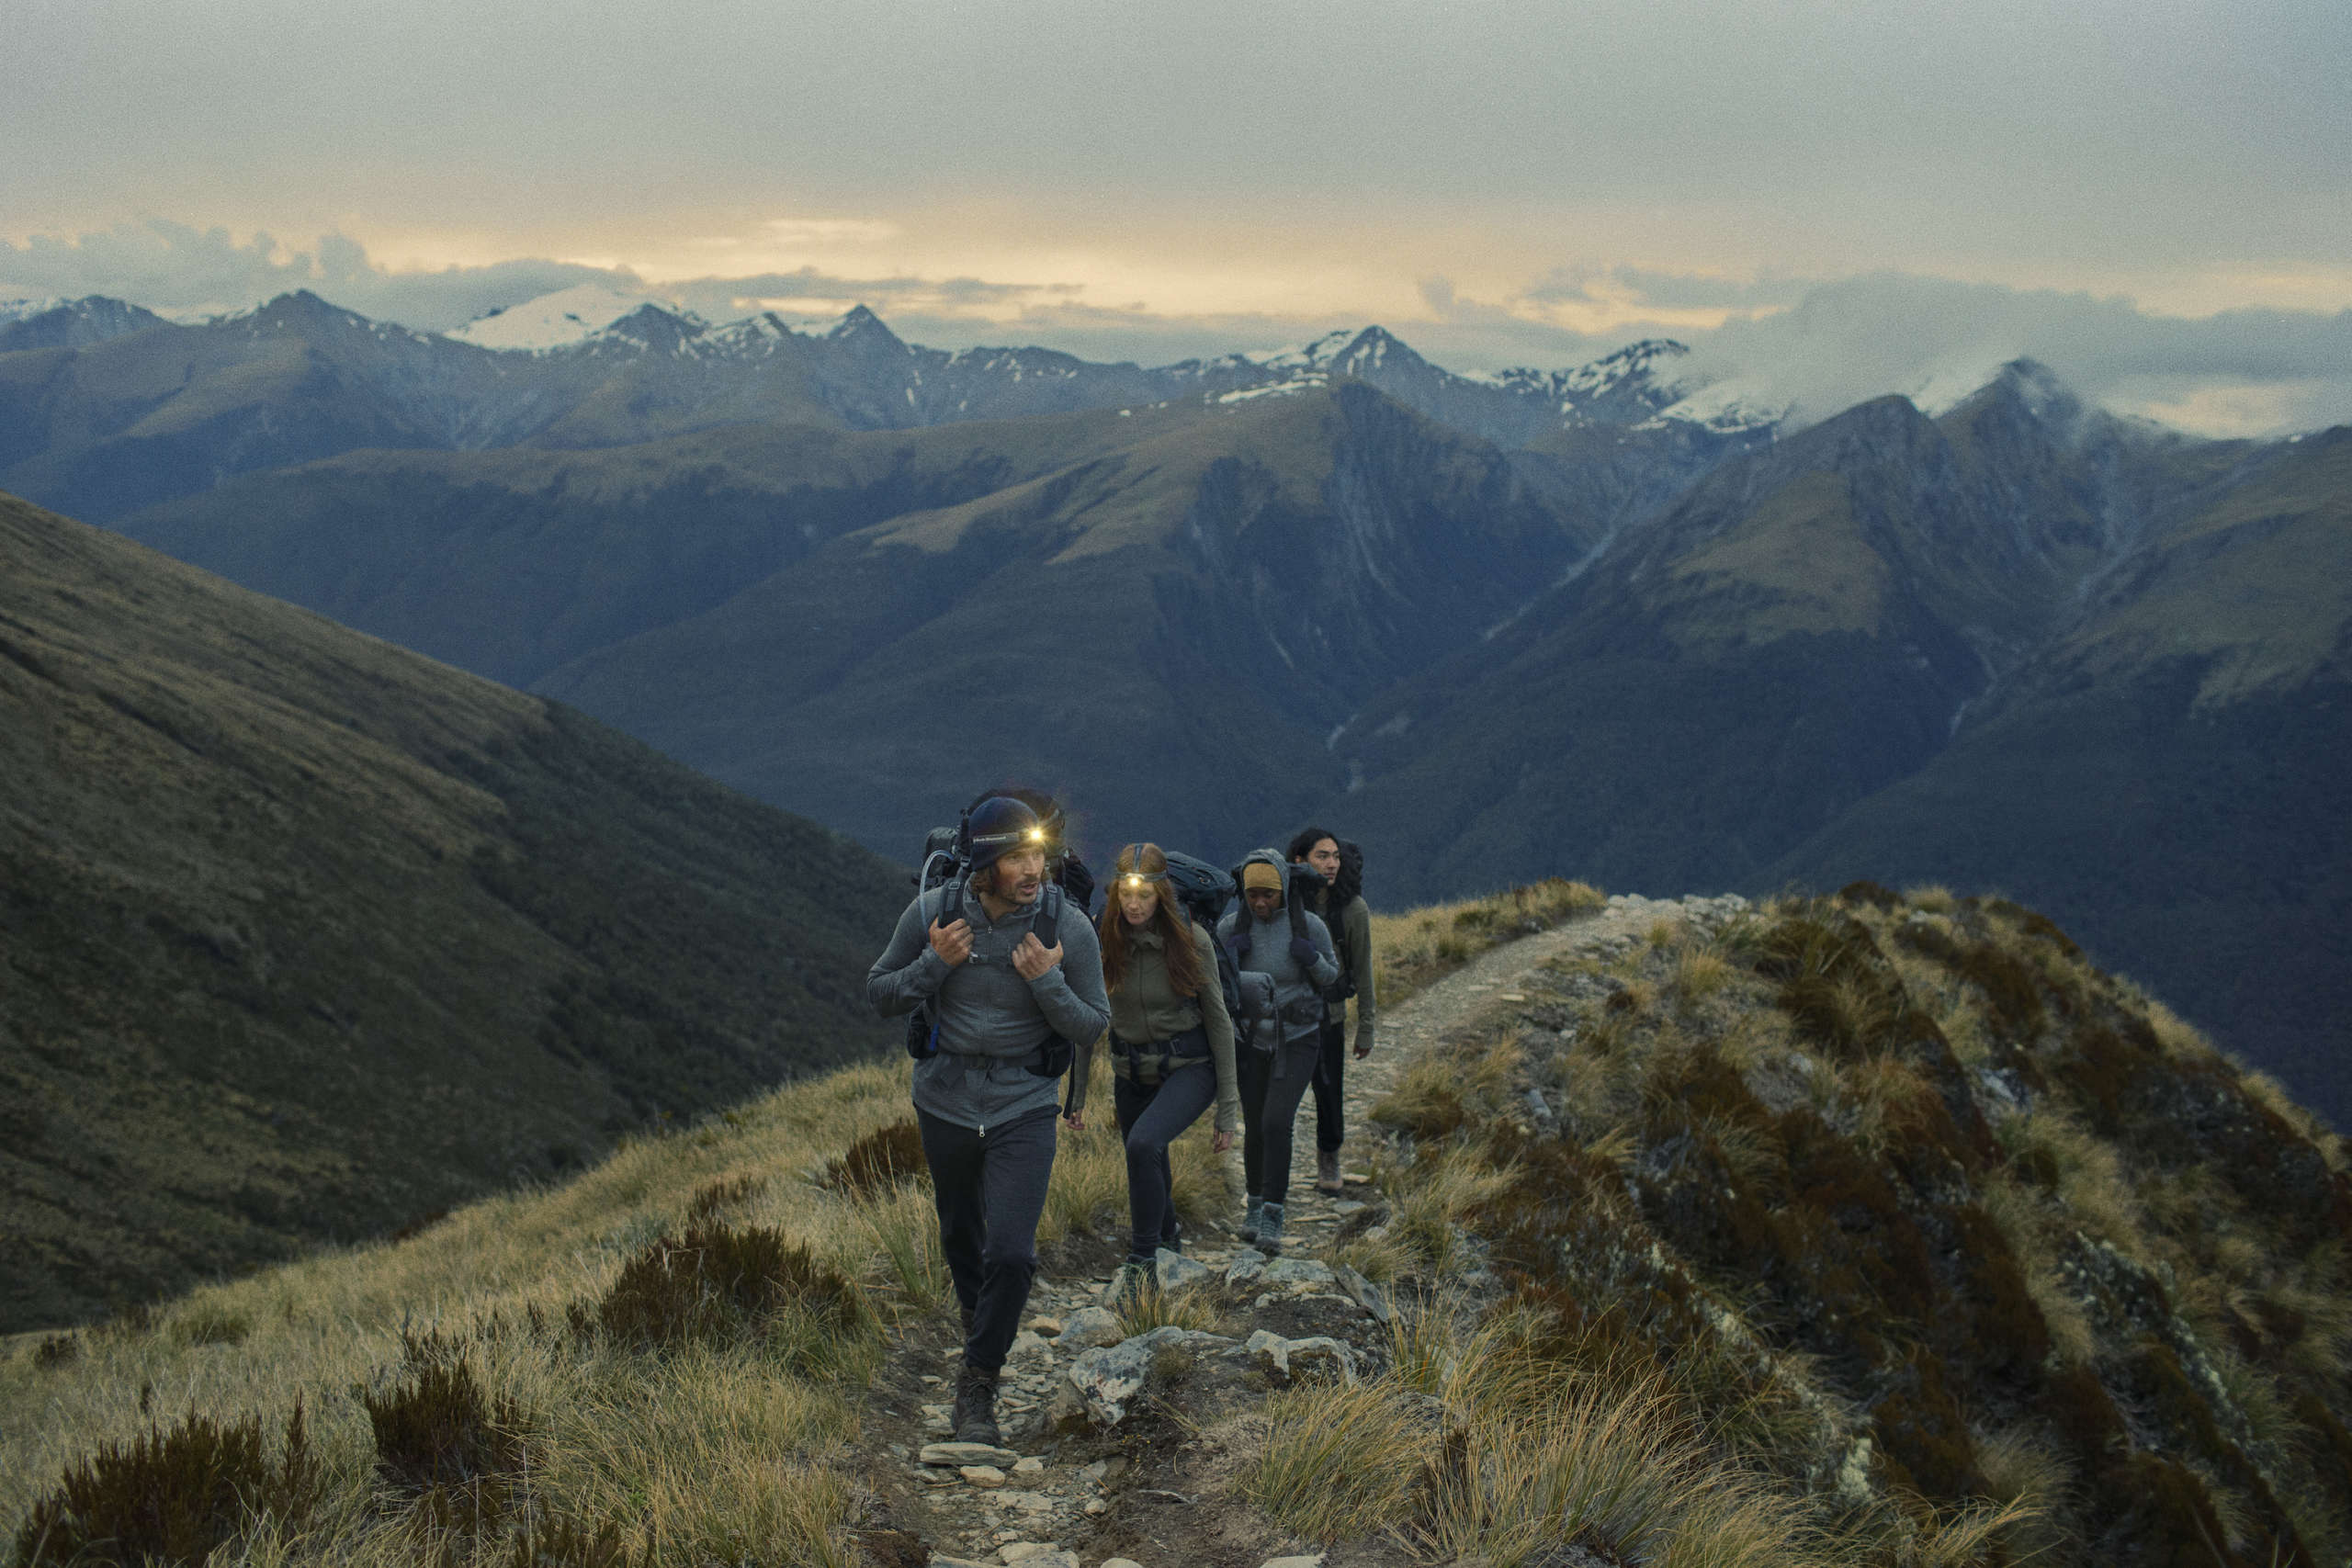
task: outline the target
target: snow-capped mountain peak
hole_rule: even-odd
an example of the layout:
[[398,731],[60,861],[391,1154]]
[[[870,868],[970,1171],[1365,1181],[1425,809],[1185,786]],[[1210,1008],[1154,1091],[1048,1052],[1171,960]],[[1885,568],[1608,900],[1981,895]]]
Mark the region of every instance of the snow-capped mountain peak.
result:
[[593,282],[561,289],[480,317],[444,335],[484,348],[540,352],[579,344],[648,305],[662,308],[669,303],[642,293],[629,294]]

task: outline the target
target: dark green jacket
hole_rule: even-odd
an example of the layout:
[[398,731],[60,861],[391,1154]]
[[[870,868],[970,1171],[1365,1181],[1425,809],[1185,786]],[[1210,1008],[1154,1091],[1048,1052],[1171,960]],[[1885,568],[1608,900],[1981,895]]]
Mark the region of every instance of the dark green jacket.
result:
[[[1158,926],[1127,933],[1127,972],[1108,994],[1111,1017],[1110,1032],[1123,1041],[1139,1044],[1160,1043],[1199,1026],[1205,1032],[1216,1084],[1215,1129],[1231,1134],[1239,1130],[1234,1032],[1217,977],[1217,960],[1211,935],[1195,924],[1191,928],[1199,970],[1204,978],[1200,996],[1190,998],[1176,993],[1170,979]],[[1072,1110],[1082,1110],[1095,1046],[1091,1043],[1079,1052],[1074,1065]],[[1114,1070],[1124,1078],[1135,1076],[1136,1059],[1114,1051]],[[1147,1082],[1156,1081],[1168,1058],[1146,1053]]]
[[1313,896],[1316,911],[1322,916],[1332,933],[1342,975],[1353,979],[1356,1008],[1355,1050],[1368,1053],[1375,1043],[1376,1002],[1368,904],[1360,895],[1351,899],[1333,919],[1328,908],[1331,895],[1328,887]]

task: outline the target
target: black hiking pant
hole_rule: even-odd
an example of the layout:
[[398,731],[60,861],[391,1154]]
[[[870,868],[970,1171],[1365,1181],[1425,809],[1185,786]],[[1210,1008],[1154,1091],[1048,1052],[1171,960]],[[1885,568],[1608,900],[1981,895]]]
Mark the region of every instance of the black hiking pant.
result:
[[1148,1263],[1160,1247],[1177,1248],[1179,1235],[1172,1193],[1172,1172],[1168,1148],[1216,1098],[1216,1068],[1205,1061],[1174,1067],[1157,1086],[1139,1086],[1124,1077],[1114,1078],[1114,1113],[1124,1138],[1131,1211],[1130,1261]]
[[982,1132],[917,1111],[941,1228],[943,1251],[960,1305],[972,1315],[965,1349],[966,1364],[991,1374],[1001,1369],[1016,1337],[1038,1262],[1035,1243],[1057,1146],[1057,1110],[1047,1107]]
[[1267,1052],[1246,1047],[1237,1052],[1237,1082],[1244,1117],[1243,1150],[1247,1192],[1272,1204],[1285,1202],[1297,1111],[1313,1075],[1320,1044],[1317,1035]]
[[1344,1011],[1323,1025],[1312,1086],[1316,1110],[1317,1150],[1333,1154],[1341,1147],[1345,1136],[1343,1090],[1344,1068],[1347,1057]]

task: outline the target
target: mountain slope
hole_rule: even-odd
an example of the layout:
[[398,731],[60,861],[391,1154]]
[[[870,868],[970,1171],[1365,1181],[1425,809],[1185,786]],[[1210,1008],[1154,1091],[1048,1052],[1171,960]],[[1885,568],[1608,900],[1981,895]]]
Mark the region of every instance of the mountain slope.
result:
[[539,685],[750,791],[835,823],[871,844],[909,841],[956,795],[1009,776],[1069,786],[1113,836],[1148,833],[1217,853],[1246,849],[1346,776],[1323,743],[1330,729],[1384,685],[1474,639],[1589,547],[1595,525],[1545,500],[1502,454],[1417,416],[1359,383],[1224,407],[1139,411],[1134,417],[1069,416],[1073,431],[1102,427],[1122,437],[1093,455],[961,504],[910,513],[844,534],[708,613],[588,656]]
[[733,795],[560,707],[465,676],[8,498],[0,504],[0,1226],[9,1234],[0,1323],[16,1328],[85,1316],[320,1239],[377,1232],[494,1185],[565,1168],[656,1113],[698,1110],[885,1043],[862,1001],[869,936],[902,902],[902,876],[835,836]]
[[2051,911],[2105,961],[2129,970],[2189,1013],[2259,1055],[2340,1125],[2352,1124],[2352,1082],[2344,1021],[2352,1012],[2352,821],[2343,806],[2352,768],[2352,430],[2339,429],[2258,455],[2215,496],[2162,526],[2097,583],[2077,623],[1973,708],[1950,747],[1917,773],[1854,807],[1781,858],[1770,874],[1825,886],[1856,874],[2002,887]]

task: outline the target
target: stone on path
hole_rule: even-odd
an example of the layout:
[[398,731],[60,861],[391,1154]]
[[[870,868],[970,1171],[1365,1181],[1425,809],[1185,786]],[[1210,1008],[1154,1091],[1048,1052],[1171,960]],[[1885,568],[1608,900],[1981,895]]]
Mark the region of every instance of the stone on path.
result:
[[1379,1322],[1385,1323],[1392,1321],[1394,1313],[1385,1292],[1352,1268],[1345,1265],[1338,1265],[1333,1270],[1338,1284],[1360,1306]]
[[1020,1459],[1013,1466],[1012,1473],[1017,1476],[1033,1476],[1042,1474],[1045,1469],[1045,1463],[1042,1459],[1035,1456],[1027,1456]]
[[1268,1262],[1265,1256],[1253,1250],[1246,1250],[1227,1269],[1224,1278],[1227,1286],[1236,1287],[1253,1282],[1264,1274]]
[[1046,1419],[1055,1428],[1079,1419],[1104,1428],[1123,1420],[1127,1403],[1140,1392],[1150,1373],[1153,1358],[1161,1348],[1184,1345],[1226,1346],[1233,1342],[1225,1337],[1172,1325],[1162,1325],[1113,1346],[1087,1350],[1075,1359],[1057,1387]]
[[1081,1568],[1080,1560],[1076,1553],[1054,1545],[1032,1542],[1012,1542],[1001,1547],[998,1553],[1001,1563],[1026,1568]]
[[1321,1552],[1309,1555],[1290,1556],[1271,1560],[1262,1564],[1261,1568],[1322,1568],[1326,1558]]
[[1270,1282],[1292,1284],[1329,1285],[1336,1282],[1334,1272],[1329,1266],[1312,1259],[1290,1258],[1278,1258],[1265,1266],[1264,1279]]
[[1051,1337],[1060,1335],[1064,1330],[1063,1321],[1059,1317],[1049,1314],[1038,1314],[1032,1317],[1025,1325],[1029,1331],[1046,1337]]
[[1124,1333],[1114,1314],[1101,1306],[1090,1306],[1072,1314],[1057,1341],[1057,1346],[1066,1350],[1114,1346],[1120,1342]]
[[1141,1568],[1141,1564],[1126,1558],[1112,1558],[1104,1560],[1099,1568]]
[[1344,1380],[1353,1382],[1357,1374],[1353,1351],[1337,1340],[1324,1335],[1294,1340],[1266,1330],[1257,1330],[1241,1348],[1275,1382],[1286,1382],[1295,1373],[1318,1365],[1337,1368]]
[[972,1464],[960,1467],[959,1473],[967,1483],[982,1489],[991,1490],[1002,1487],[1006,1480],[1004,1471],[994,1464]]
[[954,1468],[968,1465],[1012,1465],[1021,1458],[1015,1451],[1000,1447],[974,1442],[945,1442],[924,1445],[919,1452],[919,1461],[924,1465]]
[[1208,1280],[1213,1272],[1209,1268],[1169,1248],[1159,1248],[1155,1256],[1154,1268],[1156,1282],[1162,1292],[1170,1292]]

